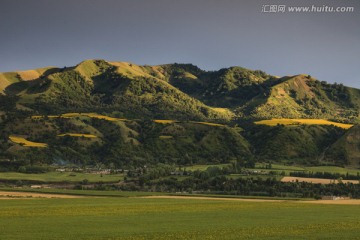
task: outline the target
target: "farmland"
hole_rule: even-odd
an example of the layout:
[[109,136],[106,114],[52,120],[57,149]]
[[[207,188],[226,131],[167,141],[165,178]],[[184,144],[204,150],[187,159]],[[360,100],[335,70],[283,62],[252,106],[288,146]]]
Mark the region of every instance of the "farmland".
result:
[[345,183],[359,184],[358,183],[360,182],[356,180],[340,180],[342,181],[329,179],[314,178],[310,178],[292,177],[285,177],[280,180],[283,182],[297,182],[295,181],[302,182],[306,182],[318,184],[317,183],[323,184],[338,183],[340,182]]
[[278,202],[227,201],[219,199],[193,199],[111,198],[101,198],[43,199],[21,199],[1,200],[0,211],[0,239],[171,239],[218,239],[220,235],[222,239],[356,239],[360,229],[358,216],[360,211],[357,205],[332,205],[310,204],[290,201]]
[[352,127],[354,125],[350,124],[346,124],[330,121],[322,119],[290,119],[282,118],[284,119],[279,119],[263,120],[255,122],[255,124],[260,124],[272,126],[275,126],[279,124],[288,125],[299,125],[303,124],[312,125],[333,125],[341,128],[348,129]]
[[31,181],[35,181],[47,183],[56,182],[78,182],[82,181],[86,179],[90,182],[116,182],[122,180],[124,176],[123,174],[102,174],[104,175],[98,174],[85,173],[63,172],[58,172],[36,173],[38,174],[11,172],[0,172],[0,180],[14,180]]
[[205,171],[207,168],[212,167],[218,167],[220,168],[225,167],[230,165],[228,164],[218,164],[214,165],[195,165],[183,167],[187,170],[192,171],[200,170],[201,171]]
[[29,141],[22,137],[16,136],[10,136],[9,139],[13,142],[21,145],[25,147],[36,147],[43,148],[47,147],[47,144],[43,143],[41,143]]
[[288,176],[290,172],[327,172],[335,174],[346,174],[355,175],[360,174],[360,170],[358,169],[350,168],[346,168],[335,166],[297,166],[278,164],[272,164],[271,169],[266,169],[266,164],[262,163],[256,163],[255,168],[249,170],[260,170],[264,172],[268,172],[272,171],[277,173],[281,173],[284,172],[286,176],[287,174]]
[[[346,168],[334,166],[298,166],[279,164],[271,164],[271,168],[266,168],[267,163],[256,163],[254,168],[249,168],[246,170],[255,171],[261,171],[267,173],[271,171],[279,174],[283,172],[287,175],[291,172],[327,172],[335,174],[337,173],[342,174],[346,174],[355,175],[360,174],[360,170],[358,169]],[[211,164],[209,165],[199,165],[185,166],[184,169],[193,171],[198,170],[205,171],[209,167],[217,167],[221,168],[226,167],[231,165],[229,164]]]

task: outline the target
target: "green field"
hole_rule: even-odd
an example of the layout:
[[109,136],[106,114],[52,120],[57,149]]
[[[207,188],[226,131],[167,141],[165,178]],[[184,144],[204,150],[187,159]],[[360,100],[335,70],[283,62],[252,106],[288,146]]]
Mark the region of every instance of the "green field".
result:
[[207,168],[212,167],[218,167],[220,168],[225,167],[230,165],[228,164],[215,164],[211,165],[197,165],[187,166],[181,167],[188,171],[197,171],[195,170],[205,171]]
[[244,202],[217,200],[179,199],[111,198],[76,198],[74,199],[21,199],[1,200],[0,209],[0,239],[358,239],[360,228],[359,207],[355,205],[326,205],[291,202]]
[[108,175],[104,174],[103,175],[99,174],[80,173],[66,172],[51,172],[36,174],[32,174],[13,172],[0,172],[0,180],[28,180],[32,181],[51,182],[79,182],[86,179],[90,182],[116,182],[123,180],[124,174],[112,174]]
[[317,166],[313,167],[306,167],[304,168],[308,171],[317,172],[326,172],[337,173],[344,174],[348,173],[352,175],[357,175],[355,174],[360,173],[360,169],[350,169],[333,166]]
[[[2,190],[3,191],[17,192],[34,193],[56,194],[65,195],[82,196],[113,197],[136,197],[147,196],[170,195],[170,194],[159,192],[152,192],[130,191],[117,191],[95,190],[84,190],[66,189],[44,188],[37,189],[23,188],[0,188],[0,195]],[[232,196],[223,196],[226,197],[234,197]]]
[[[290,172],[301,171],[324,172],[337,173],[344,174],[348,173],[352,175],[357,175],[355,174],[360,173],[360,169],[342,168],[343,167],[331,166],[316,166],[312,167],[302,166],[297,166],[278,164],[275,163],[271,164],[271,169],[266,169],[266,165],[269,165],[266,163],[256,163],[255,168],[251,168],[247,170],[258,171],[260,170],[265,172],[274,171],[281,173],[283,170],[287,176]],[[204,171],[209,167],[218,167],[220,168],[225,167],[231,165],[229,164],[215,164],[211,165],[200,165],[186,166],[182,167],[188,170],[194,171],[197,170]]]
[[[298,171],[304,171],[305,169],[304,167],[296,166],[291,166],[279,164],[272,164],[272,168],[270,169],[275,170],[281,170]],[[257,163],[256,162],[255,167],[259,169],[265,168],[266,164],[264,163]]]
[[358,172],[360,175],[360,169],[342,168],[343,167],[331,166],[315,166],[311,167],[303,166],[290,166],[279,164],[272,164],[272,165],[271,169],[265,169],[266,164],[264,163],[256,163],[256,165],[254,169],[249,169],[252,170],[260,170],[268,172],[269,171],[275,171],[280,173],[280,172],[284,171],[287,176],[290,172],[301,171],[320,172],[324,172],[335,173],[344,174],[348,173],[351,175],[357,175]]
[[[90,182],[117,182],[124,179],[125,174],[113,174],[109,175],[103,174],[76,173],[70,172],[51,172],[36,174],[32,174],[13,172],[0,172],[0,180],[18,180],[37,181],[46,183],[57,182],[80,182],[86,179]],[[348,169],[339,167],[331,166],[306,167],[294,166],[289,166],[278,164],[272,164],[272,169],[265,169],[265,164],[257,163],[254,169],[247,169],[253,171],[261,171],[265,172],[274,171],[278,173],[285,172],[286,176],[290,174],[290,172],[299,171],[326,172],[345,174],[348,173],[351,175],[356,175],[360,170],[356,169]],[[194,171],[198,170],[202,171],[206,171],[207,168],[216,166],[220,168],[225,167],[230,165],[228,164],[218,164],[216,165],[196,165],[183,167],[181,168],[190,171]],[[230,174],[229,177],[233,178],[256,177],[260,177],[265,179],[269,177],[269,175],[255,174],[247,176],[244,176],[240,174]],[[280,180],[282,176],[273,176]]]

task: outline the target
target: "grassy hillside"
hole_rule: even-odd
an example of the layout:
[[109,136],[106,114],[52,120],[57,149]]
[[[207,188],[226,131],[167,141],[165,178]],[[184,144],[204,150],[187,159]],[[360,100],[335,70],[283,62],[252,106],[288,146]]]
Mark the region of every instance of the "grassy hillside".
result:
[[309,125],[333,125],[344,129],[348,129],[354,126],[351,124],[347,124],[330,121],[322,119],[289,119],[283,118],[281,119],[277,119],[263,120],[255,122],[255,124],[261,124],[270,126],[283,125],[292,125],[292,126],[296,125],[300,125],[304,124]]
[[[42,68],[31,70],[20,71],[14,72],[10,72],[0,73],[0,93],[12,93],[12,89],[16,87],[16,85],[21,86],[19,85],[24,85],[26,86],[30,84],[29,82],[36,80],[40,78],[58,70],[58,68],[54,67],[44,67],[46,68]],[[11,88],[7,88],[10,86],[13,85]]]
[[281,83],[272,86],[269,90],[268,96],[263,97],[261,104],[251,106],[247,111],[254,117],[261,119],[280,118],[316,118],[333,119],[345,122],[357,122],[359,117],[359,105],[358,101],[360,94],[360,90],[348,88],[340,84],[328,84],[325,82],[321,82],[307,75],[300,75],[288,78],[283,78]]
[[[204,163],[210,162],[217,163],[228,162],[234,159],[246,159],[251,156],[250,147],[247,141],[240,133],[239,128],[234,128],[224,125],[207,122],[196,122],[161,120],[126,120],[107,117],[94,114],[80,114],[71,113],[60,116],[35,116],[19,120],[6,122],[0,133],[2,141],[0,155],[0,159],[9,157],[14,158],[23,163],[39,164],[55,162],[60,163],[93,164],[116,164],[116,166],[138,166],[156,162],[183,164]],[[14,136],[27,136],[21,138]],[[43,149],[39,147],[47,147]]]
[[18,94],[19,98],[18,103],[43,114],[49,114],[73,111],[81,111],[85,112],[102,110],[107,112],[118,111],[124,116],[135,118],[139,117],[152,119],[168,117],[175,119],[203,120],[208,119],[228,120],[232,117],[227,113],[216,110],[189,96],[170,84],[165,80],[165,76],[161,74],[162,69],[159,67],[144,67],[138,66],[128,63],[118,63],[114,62],[110,63],[103,60],[87,60],[74,67],[65,68],[39,79],[35,83],[28,86]]
[[[5,87],[8,94],[16,94],[19,98],[16,102],[25,108],[44,114],[59,113],[74,111],[88,112],[101,110],[110,113],[116,110],[124,116],[131,118],[145,117],[154,119],[161,118],[184,119],[193,120],[197,119],[230,120],[234,118],[259,119],[284,118],[301,118],[324,119],[353,123],[358,121],[360,105],[360,90],[346,87],[340,84],[329,84],[325,82],[321,82],[308,75],[299,75],[280,78],[272,76],[258,70],[251,70],[239,67],[233,67],[222,69],[218,71],[204,71],[191,64],[170,64],[155,66],[141,66],[126,62],[108,62],[104,60],[86,60],[74,67],[60,69],[48,68],[1,74],[0,79],[1,91],[5,93]],[[227,112],[217,111],[218,108],[227,108]]]
[[[349,128],[359,122],[360,102],[360,90],[343,86],[319,81],[308,75],[289,76],[280,78],[269,75],[261,71],[237,67],[224,68],[217,71],[204,71],[191,64],[168,64],[156,66],[141,66],[127,62],[110,62],[103,60],[86,60],[73,67],[55,68],[47,68],[0,74],[0,157],[6,159],[25,159],[30,165],[34,162],[46,162],[99,163],[125,165],[139,165],[148,162],[203,163],[211,162],[216,163],[228,162],[237,159],[247,161],[257,160],[301,162],[315,164],[358,165],[356,128]],[[48,144],[44,148],[27,146],[25,141]],[[22,140],[10,141],[9,136],[22,136]],[[350,130],[344,137],[345,130],[323,125],[333,125]],[[254,122],[271,126],[253,126]],[[281,123],[288,126],[276,126]]]

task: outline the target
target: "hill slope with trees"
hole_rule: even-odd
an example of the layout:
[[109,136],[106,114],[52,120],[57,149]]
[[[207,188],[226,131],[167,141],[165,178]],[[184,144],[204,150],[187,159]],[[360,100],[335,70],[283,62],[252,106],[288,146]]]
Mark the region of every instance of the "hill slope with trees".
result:
[[[103,60],[86,60],[73,67],[56,68],[52,67],[25,71],[0,74],[0,159],[17,159],[13,165],[62,162],[81,164],[115,164],[119,166],[138,165],[157,162],[183,164],[206,163],[223,163],[237,160],[245,164],[252,164],[256,161],[282,161],[312,165],[325,164],[347,165],[355,167],[360,165],[359,144],[357,126],[347,130],[331,126],[312,125],[308,126],[256,126],[253,121],[274,118],[301,118],[326,119],[338,122],[355,124],[359,123],[360,99],[360,90],[337,84],[330,84],[307,75],[276,77],[259,70],[251,70],[240,67],[223,68],[217,71],[205,71],[191,64],[169,64],[154,66],[141,66],[126,62],[110,62]],[[17,136],[26,140],[46,144],[44,148],[28,147],[11,141],[11,136]],[[80,113],[75,117],[58,117],[69,113]],[[105,117],[91,118],[90,113]],[[87,139],[86,134],[95,136]]]

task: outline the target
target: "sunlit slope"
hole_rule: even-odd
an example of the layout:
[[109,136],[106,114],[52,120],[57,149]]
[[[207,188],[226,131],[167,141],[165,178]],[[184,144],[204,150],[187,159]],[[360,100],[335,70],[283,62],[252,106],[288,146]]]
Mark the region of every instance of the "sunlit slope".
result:
[[76,110],[88,111],[101,109],[107,111],[114,109],[123,112],[125,116],[133,118],[139,117],[156,118],[170,117],[176,119],[199,119],[197,120],[218,119],[229,120],[231,117],[231,112],[227,111],[220,111],[204,104],[198,100],[189,96],[170,84],[166,81],[158,77],[153,72],[160,68],[153,67],[149,68],[132,65],[131,66],[127,63],[118,63],[114,66],[107,62],[102,60],[88,60],[83,62],[74,68],[69,68],[50,75],[44,79],[36,86],[30,88],[20,101],[30,107],[34,108],[34,104],[40,106],[41,112],[52,113]]
[[275,126],[279,124],[286,125],[299,125],[303,124],[310,125],[333,125],[341,128],[348,129],[352,127],[353,126],[352,124],[348,124],[340,123],[322,119],[290,119],[282,118],[284,119],[279,119],[263,120],[255,122],[255,124],[261,124],[271,126]]
[[45,67],[47,68],[42,68],[31,70],[18,71],[14,72],[10,72],[0,73],[0,93],[4,93],[7,87],[15,83],[17,83],[25,81],[30,81],[35,80],[39,78],[43,75],[57,70],[57,68],[53,67]]
[[271,87],[268,92],[261,96],[254,98],[252,107],[250,102],[248,103],[251,107],[247,109],[251,115],[259,119],[284,118],[296,118],[334,119],[351,122],[357,121],[359,114],[359,108],[360,90],[346,87],[340,84],[328,84],[325,82],[321,82],[307,75],[297,75],[297,76],[280,79],[281,82]]
[[47,144],[43,143],[35,142],[30,141],[22,137],[18,136],[15,136],[13,135],[8,138],[13,142],[19,144],[25,147],[36,147],[43,148],[47,147]]
[[354,123],[359,121],[360,99],[360,90],[344,86],[340,84],[329,84],[304,74],[279,78],[265,73],[259,70],[252,70],[240,67],[233,67],[221,69],[217,71],[205,71],[191,64],[167,64],[155,66],[142,66],[128,62],[120,62],[90,59],[84,61],[73,67],[65,67],[60,69],[48,68],[0,74],[0,91],[20,97],[17,101],[23,108],[44,114],[57,114],[71,111],[96,112],[100,110],[110,113],[116,110],[122,113],[124,117],[133,118],[140,117],[156,119],[167,118],[178,119],[228,121],[232,119],[260,119],[285,118],[297,119],[302,118],[335,120],[339,122]]

